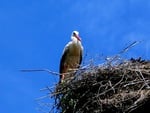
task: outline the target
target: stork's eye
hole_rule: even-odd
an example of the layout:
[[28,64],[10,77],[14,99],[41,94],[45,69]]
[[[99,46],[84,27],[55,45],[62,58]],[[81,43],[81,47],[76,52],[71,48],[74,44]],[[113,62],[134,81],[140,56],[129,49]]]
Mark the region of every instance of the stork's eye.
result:
[[74,37],[76,34],[74,31],[73,33]]

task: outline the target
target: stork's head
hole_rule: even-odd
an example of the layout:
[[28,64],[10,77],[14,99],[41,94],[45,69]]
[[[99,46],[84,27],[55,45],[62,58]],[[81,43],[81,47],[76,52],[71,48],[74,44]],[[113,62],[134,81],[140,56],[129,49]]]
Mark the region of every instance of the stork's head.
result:
[[81,38],[79,36],[79,32],[77,31],[73,31],[71,37],[72,40],[76,42],[79,41],[81,41]]

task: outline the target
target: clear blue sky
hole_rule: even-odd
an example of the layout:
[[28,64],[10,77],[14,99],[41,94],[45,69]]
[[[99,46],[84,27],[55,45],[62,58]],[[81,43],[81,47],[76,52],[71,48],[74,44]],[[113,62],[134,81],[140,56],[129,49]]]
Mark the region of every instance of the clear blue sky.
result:
[[74,30],[79,30],[85,52],[90,58],[95,57],[98,55],[111,56],[115,55],[125,47],[134,41],[143,41],[131,49],[124,56],[125,58],[136,57],[134,58],[141,57],[145,59],[150,59],[150,0],[1,0],[0,3],[0,77],[1,75],[0,84],[1,88],[0,99],[1,104],[0,109],[0,113],[40,113],[35,109],[39,107],[35,99],[46,94],[48,92],[40,92],[40,89],[49,86],[55,85],[58,81],[58,77],[44,72],[24,73],[19,72],[20,69],[32,69],[47,68],[57,72],[62,51],[65,45],[70,39],[71,32]]

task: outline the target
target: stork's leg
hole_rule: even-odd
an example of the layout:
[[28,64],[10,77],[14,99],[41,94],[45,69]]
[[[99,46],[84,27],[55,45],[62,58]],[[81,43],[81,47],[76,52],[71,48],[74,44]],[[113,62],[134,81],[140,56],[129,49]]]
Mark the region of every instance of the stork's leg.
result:
[[60,83],[63,83],[65,79],[65,72],[66,74],[68,67],[67,69],[67,65],[64,65],[63,70],[63,71],[60,76]]
[[64,74],[60,75],[62,76],[60,82],[63,83],[64,81]]

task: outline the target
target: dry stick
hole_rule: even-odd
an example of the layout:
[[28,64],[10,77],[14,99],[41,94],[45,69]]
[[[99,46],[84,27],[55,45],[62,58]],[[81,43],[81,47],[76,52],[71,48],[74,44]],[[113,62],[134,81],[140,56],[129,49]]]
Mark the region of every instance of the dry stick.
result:
[[142,41],[135,41],[121,51],[115,56],[111,59],[110,60],[107,58],[105,59],[109,62],[107,63],[110,64],[115,60],[119,58],[118,57],[122,56],[120,55],[122,54],[128,51],[128,50],[136,45]]
[[54,75],[60,75],[58,76],[66,74],[70,74],[70,72],[65,73],[61,74],[57,72],[52,71],[48,69],[24,69],[19,71],[24,72],[41,72],[39,71],[43,72],[41,71],[45,72],[49,72],[47,73]]
[[120,50],[119,55],[124,53],[134,46],[141,42],[142,41],[135,41],[132,43],[121,51]]
[[141,71],[139,69],[139,73],[141,74],[139,74],[142,78],[144,82],[148,89],[150,88],[150,87],[146,81]]
[[62,74],[52,71],[48,69],[26,69],[22,70],[19,71],[23,72],[31,72],[44,71],[54,75],[62,75]]
[[46,98],[50,96],[48,95],[47,95],[34,99],[37,100],[41,100]]
[[47,86],[47,87],[40,89],[40,91],[50,90],[56,87],[52,86],[52,87]]
[[70,72],[65,73],[61,74],[57,72],[52,71],[48,69],[27,69],[19,70],[22,72],[41,72],[39,71],[43,72],[41,71],[46,72],[50,73],[48,74],[59,75],[70,74],[72,72],[75,72],[79,70],[84,70],[84,66],[83,68],[77,69],[69,69],[72,71]]

